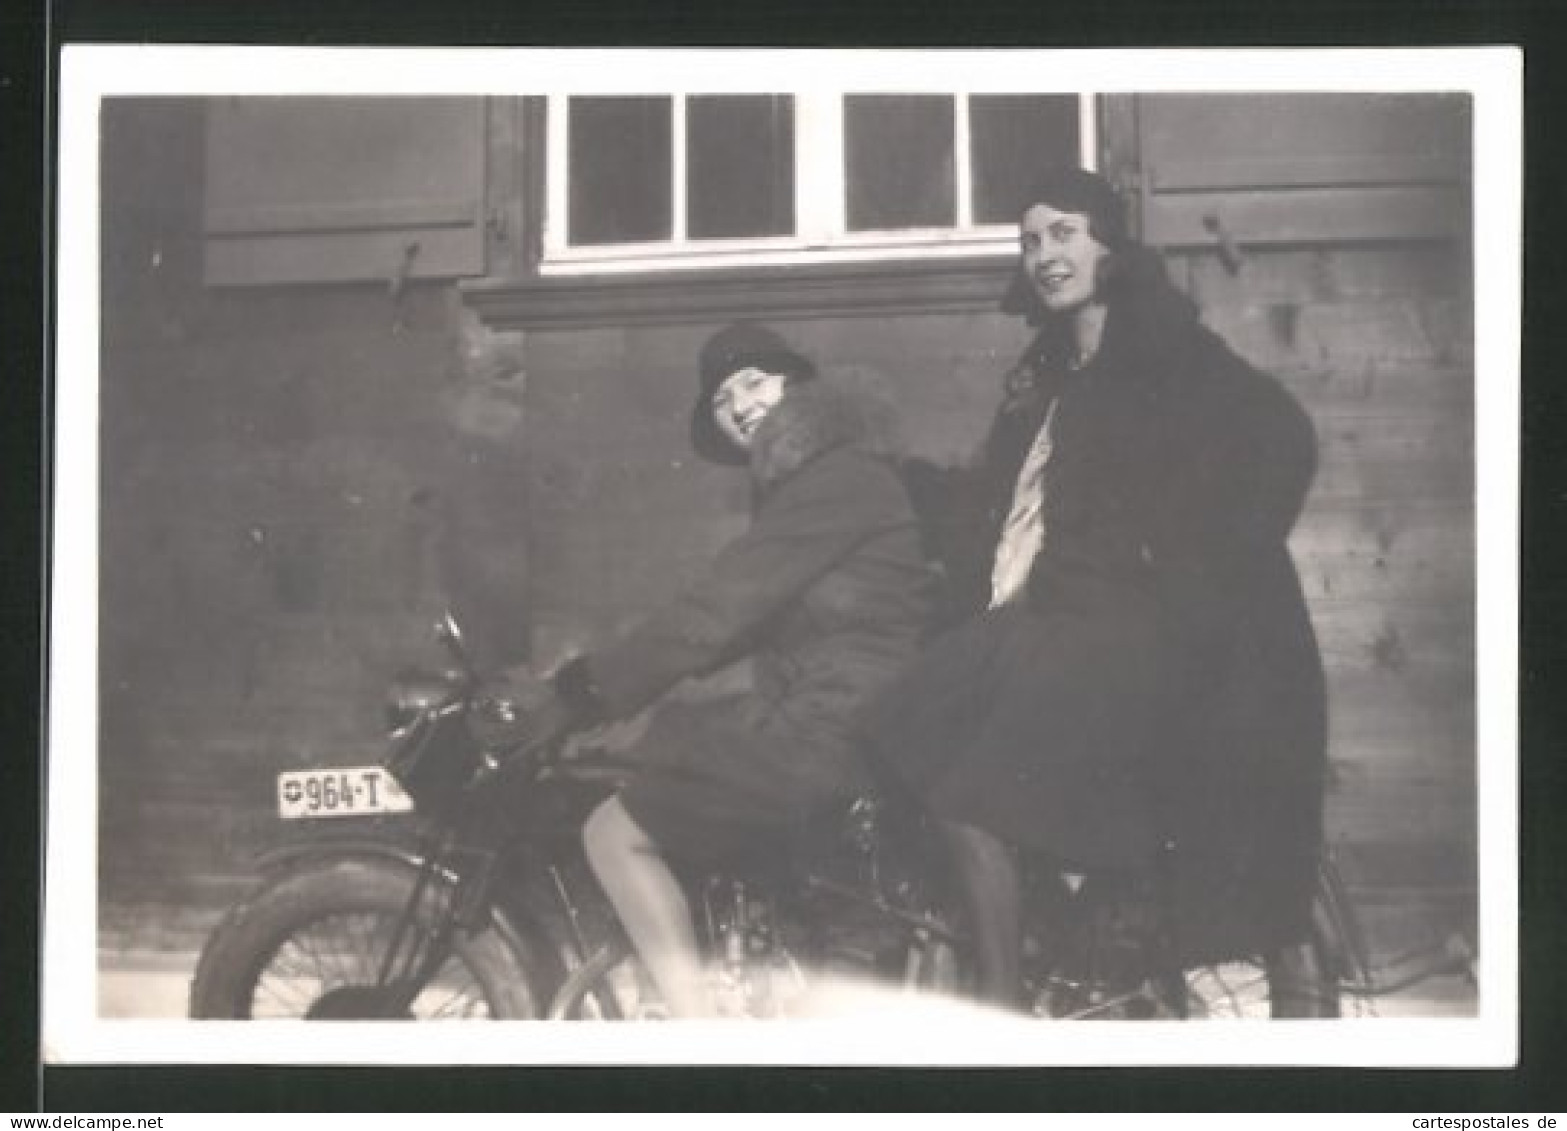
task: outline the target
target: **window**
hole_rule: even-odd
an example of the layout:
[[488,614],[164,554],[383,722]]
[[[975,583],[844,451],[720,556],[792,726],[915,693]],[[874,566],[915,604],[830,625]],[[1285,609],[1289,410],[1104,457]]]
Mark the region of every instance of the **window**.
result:
[[1096,163],[1091,99],[1072,94],[814,93],[551,96],[546,121],[546,196],[542,273],[563,275],[668,268],[1013,252],[1019,196],[1035,170],[1048,163]]

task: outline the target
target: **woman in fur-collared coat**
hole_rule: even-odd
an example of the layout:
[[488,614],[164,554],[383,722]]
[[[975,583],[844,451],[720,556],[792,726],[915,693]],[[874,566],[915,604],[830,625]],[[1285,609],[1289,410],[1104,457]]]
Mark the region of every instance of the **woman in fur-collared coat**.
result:
[[976,476],[986,521],[966,542],[984,555],[978,614],[935,643],[875,708],[869,730],[877,755],[950,824],[977,920],[986,993],[1005,1002],[1016,992],[1017,895],[1007,845],[1047,853],[1069,871],[1146,870],[1171,847],[1177,947],[1192,960],[1303,938],[1319,841],[1325,728],[1323,678],[1318,649],[1286,542],[1315,470],[1315,437],[1306,415],[1282,387],[1247,364],[1199,322],[1193,305],[1171,285],[1156,254],[1130,241],[1111,186],[1093,174],[1068,169],[1044,180],[1023,214],[1019,297],[1041,330],[1011,380]]
[[589,860],[675,1015],[700,1015],[708,1011],[686,900],[664,858],[726,862],[778,853],[796,831],[850,798],[865,785],[853,737],[855,715],[913,656],[926,625],[932,578],[910,504],[870,404],[838,382],[816,377],[814,367],[767,328],[743,322],[719,332],[702,352],[700,390],[691,421],[693,446],[707,459],[750,468],[754,502],[752,523],[685,592],[613,642],[566,665],[554,678],[555,693],[574,726],[627,717],[652,703],[683,679],[747,657],[753,660],[754,691],[726,701],[660,707],[639,744],[638,777],[591,815],[584,833]]

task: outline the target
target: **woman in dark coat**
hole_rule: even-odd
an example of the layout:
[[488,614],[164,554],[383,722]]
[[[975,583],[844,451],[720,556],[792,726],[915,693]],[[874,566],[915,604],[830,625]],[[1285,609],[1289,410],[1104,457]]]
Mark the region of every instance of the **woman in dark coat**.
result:
[[1068,871],[1145,869],[1173,845],[1177,944],[1188,958],[1294,940],[1303,934],[1319,838],[1324,715],[1321,661],[1286,542],[1315,470],[1315,437],[1305,414],[1278,384],[1251,368],[1202,325],[1152,253],[1128,240],[1114,191],[1096,175],[1069,169],[1044,180],[1022,218],[1022,296],[1041,330],[1012,376],[978,471],[988,524],[975,543],[992,549],[983,611],[934,643],[870,713],[869,736],[878,756],[948,822],[978,935],[982,990],[997,1001],[1016,1000],[1019,896],[1009,845],[1049,853]]
[[675,1015],[697,1015],[709,1010],[686,898],[664,856],[707,863],[775,852],[803,826],[865,787],[852,735],[854,716],[914,655],[927,619],[932,576],[907,496],[863,401],[838,383],[815,377],[812,365],[766,328],[740,323],[717,334],[702,352],[700,394],[692,415],[692,440],[699,454],[723,463],[750,465],[754,502],[753,523],[686,592],[606,647],[567,664],[553,680],[561,705],[577,726],[626,717],[652,703],[682,679],[749,656],[753,661],[754,691],[731,701],[659,709],[640,743],[641,768],[636,780],[592,814],[584,831],[589,860]]

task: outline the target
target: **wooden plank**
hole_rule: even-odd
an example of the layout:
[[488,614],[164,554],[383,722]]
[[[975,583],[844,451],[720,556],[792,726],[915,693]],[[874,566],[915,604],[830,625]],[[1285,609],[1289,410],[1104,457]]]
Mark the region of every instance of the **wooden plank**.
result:
[[1213,246],[1218,241],[1214,225],[1219,224],[1240,247],[1325,241],[1392,240],[1451,238],[1464,232],[1467,221],[1461,198],[1452,189],[1426,186],[1373,186],[1350,189],[1322,188],[1247,193],[1211,192],[1149,197],[1146,210],[1145,240],[1156,247]]
[[1227,162],[1274,159],[1287,164],[1348,159],[1380,160],[1425,157],[1465,160],[1471,148],[1471,97],[1461,92],[1382,93],[1364,92],[1326,92],[1162,93],[1139,95],[1139,136],[1145,160],[1154,167],[1167,163]]
[[[1475,746],[1443,745],[1436,737],[1410,735],[1385,738],[1366,736],[1333,739],[1329,792],[1342,812],[1360,812],[1360,808],[1385,803],[1382,799],[1399,798],[1396,804],[1421,808],[1440,807],[1455,826],[1472,827],[1475,821],[1477,790]],[[1339,802],[1340,797],[1351,797],[1351,801]]]
[[391,199],[337,203],[319,202],[245,205],[213,208],[207,212],[206,229],[209,236],[260,235],[277,235],[319,232],[341,233],[403,228],[431,228],[453,226],[474,226],[481,222],[480,203],[475,197],[465,196],[456,198],[412,199]]
[[[215,236],[204,243],[206,282],[216,286],[257,285],[291,282],[339,282],[372,281],[387,285],[398,279],[448,279],[483,274],[484,233],[475,226],[355,232],[280,233],[250,236]],[[393,300],[388,298],[388,322],[396,315]]]
[[1322,469],[1313,485],[1309,505],[1312,514],[1345,507],[1379,508],[1395,513],[1401,510],[1444,504],[1443,500],[1473,498],[1474,474],[1473,462],[1453,460],[1433,460],[1423,466],[1403,462],[1394,457],[1357,461],[1324,459]]
[[1455,616],[1425,615],[1430,610],[1424,605],[1368,616],[1364,607],[1355,607],[1344,615],[1334,616],[1320,600],[1312,603],[1311,615],[1330,681],[1417,670],[1450,672],[1474,661],[1473,619]]
[[1405,300],[1426,303],[1468,299],[1471,274],[1462,240],[1375,244],[1326,245],[1307,248],[1263,247],[1247,257],[1240,272],[1228,270],[1216,255],[1186,251],[1171,252],[1169,259],[1188,289],[1202,304],[1233,308],[1332,302]]
[[1476,786],[1474,752],[1472,748],[1457,753],[1432,743],[1409,741],[1401,755],[1394,755],[1400,744],[1388,739],[1379,744],[1370,739],[1360,739],[1351,747],[1359,756],[1347,758],[1335,756],[1331,791],[1340,813],[1350,813],[1381,796],[1401,794],[1412,809],[1440,807],[1455,825],[1472,827],[1476,818]]
[[[542,213],[543,178],[535,175],[542,163],[542,134],[530,119],[533,103],[543,99],[495,98],[487,99],[484,193],[489,274],[516,277],[533,271],[538,261],[536,250]],[[533,151],[537,141],[541,152]]]
[[1476,890],[1478,856],[1473,842],[1447,838],[1403,841],[1382,837],[1369,836],[1334,846],[1334,853],[1346,884],[1357,893],[1387,892],[1399,888],[1418,888],[1435,892],[1444,889]]
[[1349,701],[1342,682],[1330,688],[1329,703],[1332,756],[1337,764],[1356,765],[1363,771],[1371,769],[1380,776],[1451,782],[1455,790],[1472,796],[1474,785],[1474,759],[1477,746],[1472,689],[1469,696],[1449,695],[1445,702],[1434,697],[1399,697],[1386,693],[1374,700]]
[[1439,656],[1429,663],[1409,663],[1396,669],[1373,663],[1364,665],[1356,672],[1342,665],[1329,674],[1329,712],[1337,732],[1381,740],[1416,735],[1447,750],[1472,749],[1475,742],[1476,672],[1473,656],[1448,658]]
[[1158,193],[1225,190],[1272,190],[1287,187],[1292,188],[1455,183],[1465,178],[1468,165],[1461,154],[1409,154],[1381,153],[1367,154],[1249,156],[1224,160],[1185,161],[1165,159],[1147,168],[1151,188]]
[[1474,553],[1473,510],[1471,503],[1433,498],[1408,503],[1398,498],[1360,500],[1340,506],[1320,506],[1316,500],[1292,536],[1290,546],[1300,568],[1370,565],[1380,568],[1439,563],[1452,568],[1455,586],[1466,587],[1472,578]]
[[[207,101],[204,263],[209,284],[230,285],[458,277],[483,273],[485,99],[474,97],[298,97],[264,98],[238,97]],[[405,263],[405,251],[413,245],[418,253]]]
[[1094,99],[1097,105],[1100,171],[1120,190],[1127,209],[1134,235],[1141,239],[1142,210],[1140,197],[1146,185],[1140,164],[1143,158],[1138,123],[1140,109],[1138,95],[1108,93]]
[[1475,572],[1472,557],[1410,557],[1406,554],[1391,561],[1382,556],[1318,557],[1296,555],[1297,569],[1309,603],[1329,599],[1353,602],[1368,613],[1386,608],[1389,602],[1460,602],[1472,600]]
[[1328,811],[1327,827],[1331,838],[1336,841],[1345,842],[1373,839],[1410,843],[1439,842],[1472,838],[1474,825],[1464,810],[1457,808],[1437,807],[1425,799],[1402,796],[1398,790],[1389,790],[1385,794],[1337,795]]
[[1015,266],[1011,256],[987,256],[859,263],[832,262],[702,270],[649,271],[630,275],[483,280],[464,287],[464,300],[489,325],[501,330],[561,330],[672,324],[714,324],[745,317],[802,319],[974,312],[997,310]]
[[1414,670],[1450,673],[1467,671],[1474,661],[1474,626],[1472,618],[1458,616],[1421,618],[1419,613],[1427,611],[1428,605],[1410,605],[1400,609],[1383,602],[1381,608],[1368,608],[1363,602],[1338,616],[1323,607],[1327,602],[1319,598],[1312,601],[1311,615],[1330,680],[1362,679],[1389,673],[1396,675]]
[[1376,737],[1368,735],[1337,741],[1333,749],[1332,795],[1354,799],[1337,803],[1344,812],[1382,796],[1403,794],[1403,803],[1413,808],[1438,806],[1459,824],[1472,825],[1475,818],[1477,790],[1476,755],[1474,745],[1445,745],[1435,736],[1405,735]]

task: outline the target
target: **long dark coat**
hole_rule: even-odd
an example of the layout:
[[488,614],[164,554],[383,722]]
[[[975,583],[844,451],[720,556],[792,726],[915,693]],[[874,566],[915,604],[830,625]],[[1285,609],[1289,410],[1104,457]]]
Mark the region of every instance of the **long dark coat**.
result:
[[781,841],[866,785],[854,738],[853,717],[911,660],[927,623],[933,575],[922,553],[916,521],[897,469],[882,450],[862,400],[825,378],[792,386],[758,429],[750,456],[755,505],[752,523],[684,593],[585,662],[603,710],[614,718],[633,714],[682,680],[748,656],[753,659],[753,692],[717,702],[660,706],[638,748],[643,768],[621,796],[629,812],[668,853],[689,858],[726,860],[776,849]]
[[1162,867],[1174,880],[1177,943],[1193,958],[1233,952],[1301,936],[1320,842],[1325,716],[1321,661],[1286,541],[1315,471],[1315,436],[1306,415],[1280,385],[1247,365],[1201,323],[1151,253],[1137,247],[1120,254],[1101,349],[1082,372],[1069,371],[1066,328],[1047,324],[1014,374],[975,477],[986,522],[965,541],[983,553],[949,568],[972,584],[975,605],[987,601],[989,564],[1022,461],[1051,401],[1058,400],[1043,508],[1046,533],[1022,602],[976,615],[937,641],[874,707],[868,732],[878,757],[911,783],[935,811],[1086,869]]

